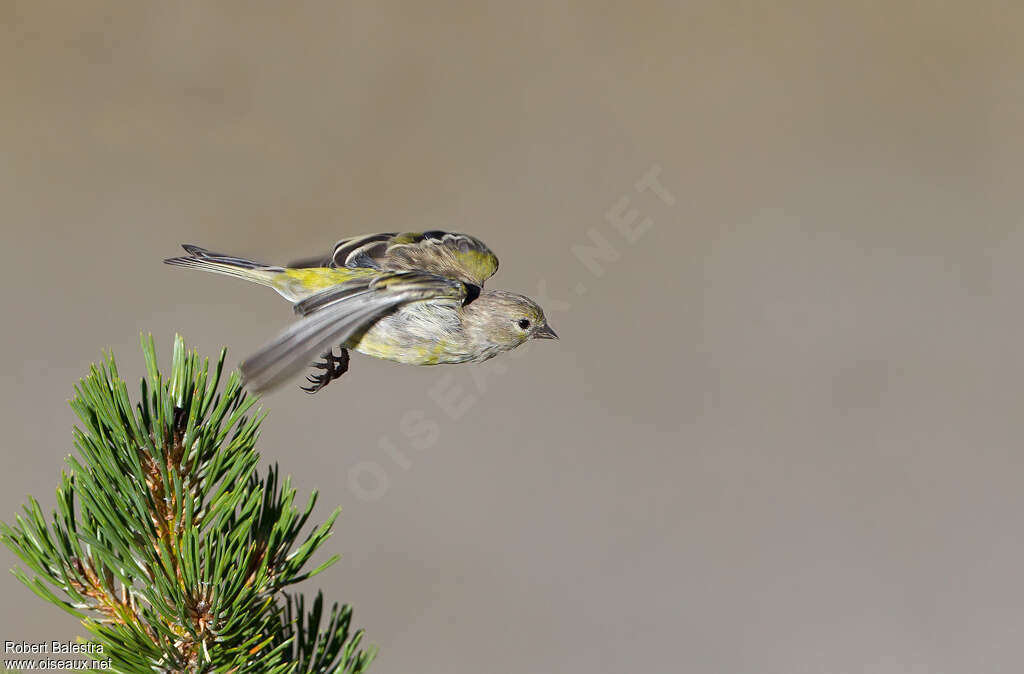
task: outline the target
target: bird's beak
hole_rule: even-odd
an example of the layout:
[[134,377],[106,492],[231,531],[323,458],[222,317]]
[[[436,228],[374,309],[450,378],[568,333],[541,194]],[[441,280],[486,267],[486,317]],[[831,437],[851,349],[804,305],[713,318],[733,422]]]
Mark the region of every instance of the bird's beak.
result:
[[542,339],[559,339],[557,334],[552,329],[549,325],[546,324],[531,333],[533,338]]

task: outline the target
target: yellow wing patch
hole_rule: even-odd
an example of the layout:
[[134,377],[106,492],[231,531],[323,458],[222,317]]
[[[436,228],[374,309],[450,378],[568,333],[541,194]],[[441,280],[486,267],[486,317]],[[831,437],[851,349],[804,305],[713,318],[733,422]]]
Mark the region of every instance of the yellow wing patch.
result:
[[455,257],[461,267],[469,273],[470,277],[478,281],[480,285],[497,271],[498,265],[498,261],[495,255],[488,250],[486,252],[473,249],[466,251],[460,251],[455,253]]

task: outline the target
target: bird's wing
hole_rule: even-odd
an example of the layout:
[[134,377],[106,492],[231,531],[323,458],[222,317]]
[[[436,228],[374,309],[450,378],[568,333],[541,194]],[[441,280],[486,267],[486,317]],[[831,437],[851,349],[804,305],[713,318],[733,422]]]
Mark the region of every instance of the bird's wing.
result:
[[292,268],[302,268],[325,267],[337,268],[350,267],[363,267],[380,268],[374,264],[346,264],[346,258],[350,252],[377,243],[386,242],[399,235],[394,232],[355,236],[340,240],[334,246],[330,253],[317,255],[292,261],[286,266]]
[[383,273],[370,279],[362,279],[338,285],[311,296],[295,305],[295,309],[302,317],[276,338],[240,364],[244,382],[252,391],[260,392],[273,388],[312,362],[317,355],[328,347],[345,342],[366,329],[382,316],[402,304],[430,299],[463,302],[468,290],[463,283],[450,279],[420,272]]
[[383,233],[358,236],[339,241],[330,256],[310,258],[292,263],[291,267],[325,266],[339,268],[371,268],[386,271],[422,271],[459,280],[480,287],[495,273],[498,267],[498,258],[482,241],[469,235],[435,230],[415,233]]

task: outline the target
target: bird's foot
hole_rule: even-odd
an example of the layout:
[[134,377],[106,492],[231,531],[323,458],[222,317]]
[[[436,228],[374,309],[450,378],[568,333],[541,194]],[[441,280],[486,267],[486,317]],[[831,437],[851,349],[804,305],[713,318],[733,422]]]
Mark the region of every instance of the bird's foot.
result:
[[332,381],[340,377],[347,371],[349,363],[349,355],[346,348],[340,347],[340,355],[334,356],[333,348],[322,355],[323,361],[319,361],[313,364],[313,367],[325,371],[318,374],[311,374],[307,376],[307,380],[311,385],[299,387],[308,393],[313,394],[325,387]]

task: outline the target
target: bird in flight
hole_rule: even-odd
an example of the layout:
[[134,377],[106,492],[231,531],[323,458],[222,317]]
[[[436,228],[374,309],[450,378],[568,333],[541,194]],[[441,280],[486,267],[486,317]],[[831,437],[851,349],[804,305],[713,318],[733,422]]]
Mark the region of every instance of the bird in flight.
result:
[[557,339],[540,306],[529,297],[505,291],[483,289],[485,281],[497,271],[498,259],[481,240],[465,234],[431,231],[419,233],[378,233],[339,240],[330,255],[301,260],[284,267],[211,252],[193,245],[182,245],[188,255],[165,259],[165,263],[228,275],[271,287],[292,303],[299,320],[239,365],[245,384],[256,392],[270,390],[312,363],[318,353],[322,359],[312,365],[320,372],[307,376],[306,392],[315,393],[348,371],[349,349],[374,357],[414,365],[481,362],[533,339]]

